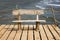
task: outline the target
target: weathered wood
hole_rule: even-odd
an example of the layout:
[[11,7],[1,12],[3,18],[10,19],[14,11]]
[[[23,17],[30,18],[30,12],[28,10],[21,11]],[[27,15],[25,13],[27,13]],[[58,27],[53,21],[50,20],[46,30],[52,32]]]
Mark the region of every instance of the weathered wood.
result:
[[[15,24],[13,24],[9,25],[11,24],[4,25],[6,24],[0,26],[0,27],[2,30],[0,32],[0,40],[60,40],[60,37],[58,33],[56,32],[59,32],[60,29],[58,29],[60,28],[54,25],[48,25],[50,24],[46,25],[41,25],[40,23],[39,30],[40,31],[33,30],[29,30],[31,29],[33,29],[33,25],[21,25],[21,29],[22,29],[24,30],[17,30],[18,28],[18,24],[13,25]],[[37,25],[34,25],[34,29],[36,26]],[[24,29],[23,28],[24,26]],[[29,29],[28,28],[29,26]],[[26,30],[25,31],[25,29],[26,29]],[[2,34],[2,35],[1,36],[1,34]]]
[[[15,36],[16,32],[17,31],[13,29],[12,32],[10,29],[11,32],[7,40],[13,40]],[[13,25],[14,29],[16,26]]]
[[24,29],[24,25],[21,25],[21,29],[23,30]]
[[49,28],[53,34],[56,40],[60,40],[60,38],[58,34],[56,32],[51,25],[48,25]]
[[15,40],[20,40],[22,31],[20,30],[18,30],[14,39]]
[[13,27],[14,26],[10,25],[7,31],[6,32],[2,37],[0,40],[6,40],[10,34],[12,32],[8,30],[10,29],[9,28],[10,28],[11,31]]
[[5,27],[3,26],[7,26],[5,25],[1,25],[0,27],[0,31]]
[[31,29],[28,33],[28,40],[33,40],[33,31]]
[[0,39],[2,37],[7,30],[8,27],[9,29],[9,25],[6,25],[4,29],[2,31],[1,29],[0,35]]
[[33,31],[33,25],[29,25],[29,30],[32,29]]
[[25,27],[29,28],[28,27],[28,25],[24,25],[23,33],[21,39],[22,40],[27,40],[27,30],[25,30],[26,28]]
[[[44,10],[32,10],[24,9],[20,9],[18,10],[13,10],[12,13],[14,15],[18,15],[20,12],[21,16],[23,14],[29,14],[33,15],[40,14],[44,14]],[[38,12],[38,13],[37,14],[37,12]]]
[[52,25],[57,32],[58,32],[58,33],[60,37],[60,28],[59,30],[58,26],[54,25]]
[[40,25],[39,28],[42,40],[47,40],[47,38],[42,25]]
[[[33,30],[28,30],[28,40],[33,40]],[[29,27],[32,27],[30,25],[29,25]],[[30,29],[30,28],[29,28],[29,29]]]
[[28,30],[28,25],[24,25],[24,30]]
[[43,25],[48,38],[48,40],[55,40],[47,27],[47,25]]
[[18,26],[19,25],[15,24],[14,25],[13,31],[17,31],[18,30]]
[[[14,39],[15,40],[20,40],[22,34],[22,30],[19,30],[18,30]],[[21,24],[22,29],[23,29],[22,25]],[[17,26],[18,26],[18,25],[17,24]]]
[[38,31],[34,31],[35,40],[41,40],[40,37],[39,32]]

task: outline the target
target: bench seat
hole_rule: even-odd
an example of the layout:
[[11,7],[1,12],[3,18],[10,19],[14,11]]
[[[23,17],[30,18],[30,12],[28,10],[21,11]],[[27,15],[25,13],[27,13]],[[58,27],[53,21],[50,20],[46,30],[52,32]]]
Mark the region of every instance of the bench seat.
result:
[[13,20],[15,21],[11,21],[16,23],[19,22],[46,22],[46,20]]

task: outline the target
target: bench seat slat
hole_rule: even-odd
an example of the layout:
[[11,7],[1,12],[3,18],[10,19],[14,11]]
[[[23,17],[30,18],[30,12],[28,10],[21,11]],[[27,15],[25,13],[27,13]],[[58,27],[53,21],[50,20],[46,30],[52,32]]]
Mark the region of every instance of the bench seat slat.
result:
[[14,20],[16,21],[11,21],[14,22],[47,22],[44,20]]

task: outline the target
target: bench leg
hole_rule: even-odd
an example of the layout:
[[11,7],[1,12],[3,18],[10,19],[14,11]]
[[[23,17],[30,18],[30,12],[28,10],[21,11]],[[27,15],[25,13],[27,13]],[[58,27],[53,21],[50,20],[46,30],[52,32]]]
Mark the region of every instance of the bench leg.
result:
[[22,29],[21,28],[21,23],[18,23],[18,30]]
[[36,22],[36,30],[40,30],[39,29],[40,22]]

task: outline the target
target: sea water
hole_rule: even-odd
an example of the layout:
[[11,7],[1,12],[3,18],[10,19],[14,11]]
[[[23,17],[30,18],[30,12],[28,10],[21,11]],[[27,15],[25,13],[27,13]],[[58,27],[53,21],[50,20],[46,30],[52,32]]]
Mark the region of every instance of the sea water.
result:
[[[43,0],[43,2],[42,2],[42,0],[39,0],[39,1],[36,0],[36,1],[31,1],[31,2],[28,2],[23,4],[19,4],[19,3],[13,3],[13,1],[12,1],[12,4],[8,4],[8,3],[7,4],[4,4],[4,2],[10,2],[10,1],[5,1],[3,0],[2,2],[3,2],[2,4],[0,4],[0,10],[4,10],[9,12],[2,12],[0,13],[0,23],[12,23],[13,20],[16,20],[14,19],[16,17],[12,15],[12,13],[10,11],[7,10],[12,9],[12,10],[16,8],[16,5],[18,5],[18,7],[19,9],[41,9],[36,7],[36,5],[42,6],[41,7],[46,7],[45,4],[42,5],[43,2],[48,2],[48,0],[46,0],[45,1]],[[44,12],[44,14],[41,15],[39,15],[39,20],[46,20],[46,18],[53,17],[52,13],[48,11],[47,12]],[[22,20],[33,20],[36,19],[36,15],[21,15],[22,17],[21,18]],[[49,20],[45,22],[53,23],[53,21]],[[60,18],[59,16],[56,16],[57,19],[59,17]],[[12,18],[10,19],[10,18]],[[4,19],[6,19],[4,20]],[[7,20],[7,19],[9,19]],[[41,2],[42,2],[42,3]],[[3,20],[2,20],[3,19]]]

